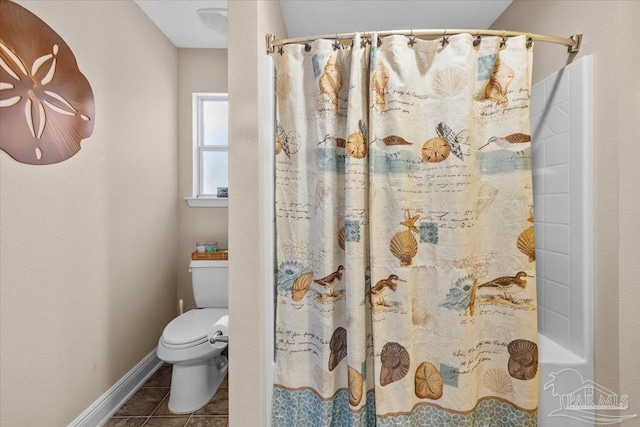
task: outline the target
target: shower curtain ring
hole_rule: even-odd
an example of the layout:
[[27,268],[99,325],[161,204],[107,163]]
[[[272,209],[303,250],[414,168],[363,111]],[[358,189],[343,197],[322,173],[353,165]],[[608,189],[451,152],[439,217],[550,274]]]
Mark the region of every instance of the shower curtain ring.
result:
[[333,46],[334,51],[340,49],[341,47],[341,45],[338,38],[338,33],[335,33],[336,37],[335,41],[332,46]]
[[448,39],[450,38],[448,37],[447,36],[447,29],[444,30],[444,35],[443,35],[441,43],[442,47],[444,47],[449,43]]
[[473,46],[476,47],[480,45],[481,41],[481,37],[478,30],[478,33],[477,31],[476,36],[473,42]]
[[533,39],[530,34],[531,33],[527,33],[526,44],[526,48],[529,49],[533,46]]
[[304,46],[305,53],[306,52],[310,52],[311,50],[311,46],[308,41],[305,41]]
[[506,32],[507,31],[503,30],[503,34],[501,38],[500,48],[506,46],[507,42]]
[[412,47],[413,47],[416,42],[416,38],[413,35],[413,31],[411,28],[410,33],[408,45]]

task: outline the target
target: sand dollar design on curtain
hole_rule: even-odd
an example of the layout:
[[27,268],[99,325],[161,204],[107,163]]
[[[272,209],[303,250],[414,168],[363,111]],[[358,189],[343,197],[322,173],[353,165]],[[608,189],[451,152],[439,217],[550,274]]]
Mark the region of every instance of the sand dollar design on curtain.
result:
[[[375,34],[369,44],[356,35],[350,48],[335,48],[330,40],[318,40],[309,46],[289,45],[276,55],[278,139],[281,147],[276,152],[276,216],[278,272],[276,322],[276,362],[273,413],[273,426],[520,425],[535,426],[538,392],[535,257],[532,235],[532,198],[529,99],[532,54],[523,37],[510,38],[502,47],[500,38],[486,36],[476,48],[470,34],[452,35],[444,46],[439,40],[411,42],[404,36],[385,37],[378,48]],[[296,145],[294,151],[281,149],[288,144]]]

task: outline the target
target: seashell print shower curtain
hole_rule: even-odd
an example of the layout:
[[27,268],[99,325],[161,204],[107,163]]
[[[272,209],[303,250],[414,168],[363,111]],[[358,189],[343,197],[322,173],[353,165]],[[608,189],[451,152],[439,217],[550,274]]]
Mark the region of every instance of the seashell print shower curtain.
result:
[[484,37],[476,47],[472,35],[462,34],[449,37],[447,42],[417,40],[400,35],[368,40],[356,35],[350,48],[325,39],[307,45],[286,45],[276,54],[276,220],[277,246],[276,357],[272,421],[274,426],[536,426],[538,363],[529,104],[532,53],[523,37],[508,38]]

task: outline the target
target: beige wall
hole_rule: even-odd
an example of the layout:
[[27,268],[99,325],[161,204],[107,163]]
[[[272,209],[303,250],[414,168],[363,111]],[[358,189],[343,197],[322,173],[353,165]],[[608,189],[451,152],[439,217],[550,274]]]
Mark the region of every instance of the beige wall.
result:
[[[640,15],[640,1],[524,1],[513,2],[491,28],[534,32],[565,36],[575,33],[584,33],[583,47],[576,58],[586,55],[594,55],[594,153],[595,311],[595,369],[597,382],[615,392],[629,394],[630,404],[629,413],[640,413],[640,369],[637,364],[640,347],[640,310],[636,307],[640,297],[636,268],[639,260],[640,223],[638,213],[640,209],[638,185],[640,181],[640,151],[629,146],[638,142],[640,109],[639,51],[637,45],[637,22]],[[537,43],[534,49],[534,83],[561,68],[569,58],[564,47],[545,43]]]
[[227,230],[228,226],[227,208],[190,208],[183,198],[192,195],[192,92],[204,92],[227,93],[227,49],[178,49],[178,196],[179,200],[178,217],[178,248],[177,297],[184,300],[185,311],[194,307],[191,285],[191,278],[188,268],[191,252],[195,251],[195,243],[199,241],[217,241],[220,248],[228,248]]
[[93,88],[96,108],[94,135],[82,142],[82,150],[68,161],[48,166],[23,165],[0,152],[0,365],[0,426],[66,426],[156,346],[159,335],[175,313],[175,294],[177,231],[177,50],[132,1],[20,1],[49,25],[71,46],[80,67]]
[[271,32],[281,37],[286,35],[278,1],[264,1],[248,0],[229,2],[229,50],[230,138],[230,165],[229,236],[230,262],[229,294],[230,330],[233,340],[230,352],[230,426],[263,426],[265,374],[264,322],[265,286],[260,274],[262,249],[265,245],[261,239],[260,220],[262,213],[259,187],[261,183],[260,162],[259,128],[261,121],[260,99],[262,87],[259,62],[265,53],[264,35]]

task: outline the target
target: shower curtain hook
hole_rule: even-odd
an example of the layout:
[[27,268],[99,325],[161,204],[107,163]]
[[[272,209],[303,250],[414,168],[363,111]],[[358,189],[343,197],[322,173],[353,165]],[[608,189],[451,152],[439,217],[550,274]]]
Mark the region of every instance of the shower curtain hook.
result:
[[341,45],[338,38],[338,33],[335,33],[336,37],[335,41],[332,46],[333,46],[334,51],[340,49],[341,47]]
[[529,49],[533,46],[533,39],[530,34],[532,33],[528,32],[527,34],[526,43],[526,48]]
[[501,48],[507,45],[506,40],[507,42],[506,32],[507,31],[503,30],[503,34],[501,38],[502,39],[500,44],[500,48]]
[[449,43],[447,35],[447,29],[444,30],[444,35],[443,35],[441,43],[442,47],[444,47]]
[[479,33],[479,31],[477,31],[476,34],[476,36],[473,42],[473,46],[476,47],[480,45],[481,41],[481,37]]
[[308,40],[304,42],[304,48],[305,52],[310,52],[311,50],[311,46]]
[[413,35],[413,31],[411,28],[410,33],[410,35],[408,45],[412,47],[416,43],[416,39]]

